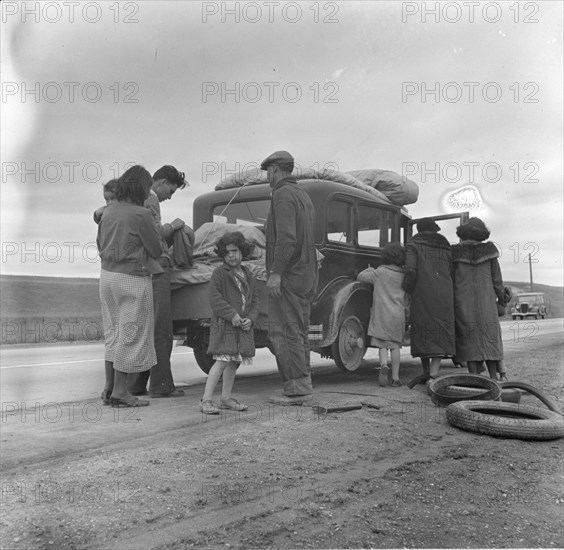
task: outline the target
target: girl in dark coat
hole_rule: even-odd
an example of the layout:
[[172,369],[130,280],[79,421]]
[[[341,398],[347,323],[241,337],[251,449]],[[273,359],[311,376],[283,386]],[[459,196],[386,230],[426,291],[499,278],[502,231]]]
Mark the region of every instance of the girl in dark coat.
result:
[[[485,360],[491,378],[497,379],[496,371],[503,361],[503,349],[496,297],[501,305],[505,305],[507,299],[504,290],[501,272],[498,260],[499,252],[492,242],[484,242],[491,233],[480,218],[474,217],[456,229],[462,243],[452,246],[453,273],[456,329],[456,362],[467,361],[469,373],[477,373],[481,364]],[[506,375],[502,371],[502,379]]]
[[252,247],[239,231],[226,234],[216,242],[216,253],[223,258],[224,263],[215,269],[210,282],[210,303],[212,310],[212,321],[208,351],[216,360],[209,373],[200,407],[203,414],[219,414],[219,410],[212,400],[212,396],[219,379],[223,374],[223,381],[220,407],[240,411],[246,410],[247,406],[230,397],[237,369],[240,363],[251,364],[255,351],[253,327],[258,317],[259,311],[258,297],[255,279],[247,268],[240,264]]
[[446,238],[437,232],[441,229],[432,219],[424,218],[417,225],[418,233],[412,237],[406,247],[405,275],[403,287],[411,296],[410,322],[411,326],[411,356],[420,357],[424,373],[434,379],[438,374],[441,358],[454,356],[455,350],[453,287],[451,273],[451,247]]

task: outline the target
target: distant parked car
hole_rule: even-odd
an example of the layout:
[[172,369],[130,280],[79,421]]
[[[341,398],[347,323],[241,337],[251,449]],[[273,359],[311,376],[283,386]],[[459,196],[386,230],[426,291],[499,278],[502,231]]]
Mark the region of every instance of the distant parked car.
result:
[[517,300],[511,310],[512,320],[530,318],[539,319],[537,318],[543,319],[550,314],[550,299],[546,294],[539,292],[535,293],[523,293],[516,296]]

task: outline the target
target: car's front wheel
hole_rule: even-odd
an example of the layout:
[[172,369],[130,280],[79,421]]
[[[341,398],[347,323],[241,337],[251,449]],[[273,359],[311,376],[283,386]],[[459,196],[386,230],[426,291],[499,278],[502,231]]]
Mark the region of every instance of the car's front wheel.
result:
[[336,365],[343,371],[350,372],[354,371],[358,369],[366,352],[366,337],[365,330],[361,322],[355,315],[345,318],[340,327],[338,336],[331,346],[331,352]]

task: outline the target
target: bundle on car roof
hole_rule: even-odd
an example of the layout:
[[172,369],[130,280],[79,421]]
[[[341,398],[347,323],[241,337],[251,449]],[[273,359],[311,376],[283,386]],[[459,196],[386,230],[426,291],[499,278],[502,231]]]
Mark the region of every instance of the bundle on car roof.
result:
[[[420,189],[416,183],[392,171],[379,169],[365,169],[346,172],[327,169],[311,169],[303,170],[298,168],[292,173],[298,180],[311,179],[333,181],[363,190],[377,197],[386,203],[401,206],[417,202]],[[246,185],[264,184],[268,182],[266,173],[257,168],[253,168],[248,170],[233,174],[219,182],[214,190],[220,190],[239,187]]]

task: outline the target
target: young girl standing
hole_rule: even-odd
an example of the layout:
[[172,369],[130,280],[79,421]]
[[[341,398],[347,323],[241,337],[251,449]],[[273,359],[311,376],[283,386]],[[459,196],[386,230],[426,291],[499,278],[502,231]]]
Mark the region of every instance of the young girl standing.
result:
[[[405,331],[406,292],[401,288],[404,277],[403,267],[405,259],[405,252],[403,246],[398,243],[390,243],[383,248],[381,260],[382,265],[375,269],[370,267],[358,274],[358,280],[372,284],[374,288],[373,293],[373,303],[368,330],[372,345],[378,347],[381,367],[381,378],[387,378],[387,372],[388,350],[390,350],[392,370],[392,386],[397,387],[403,385],[399,379],[400,353]],[[384,386],[387,381],[381,380]]]
[[212,321],[208,354],[212,354],[215,361],[209,373],[203,397],[200,404],[201,411],[205,414],[219,414],[219,409],[212,400],[213,393],[219,379],[223,374],[222,392],[220,400],[220,408],[242,411],[247,409],[246,405],[240,403],[230,395],[239,363],[252,364],[252,358],[255,354],[253,327],[258,317],[258,297],[255,279],[247,268],[241,265],[241,261],[248,253],[252,247],[240,232],[232,232],[224,235],[216,243],[216,252],[225,262],[214,270],[210,283],[210,303],[212,310]]

